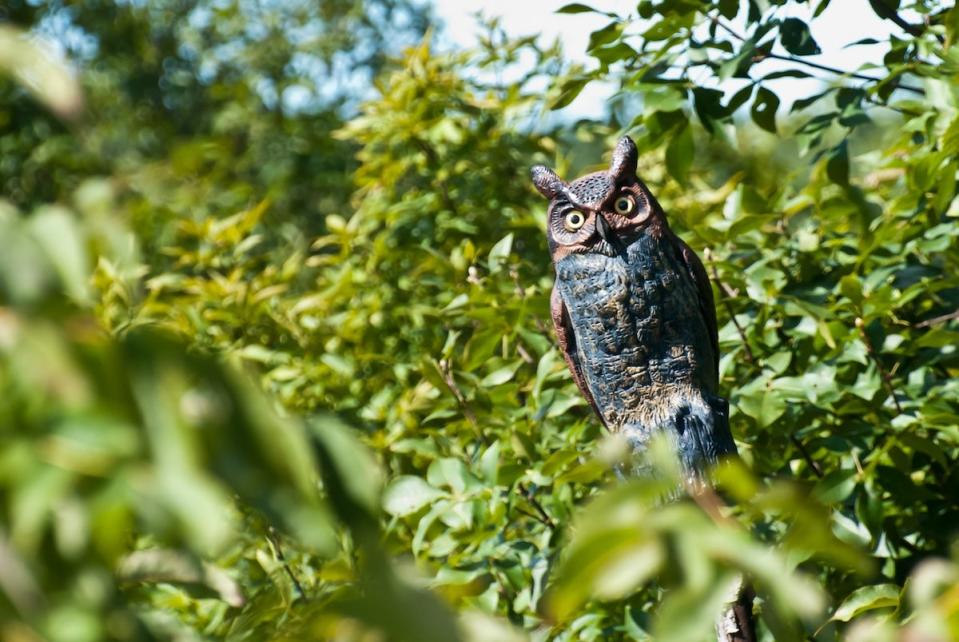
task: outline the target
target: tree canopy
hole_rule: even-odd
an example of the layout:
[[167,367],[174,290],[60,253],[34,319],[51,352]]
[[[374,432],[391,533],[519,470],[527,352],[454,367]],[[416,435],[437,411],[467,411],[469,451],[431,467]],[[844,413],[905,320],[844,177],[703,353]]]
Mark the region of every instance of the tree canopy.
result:
[[[14,3],[0,7],[0,636],[4,640],[540,640],[705,640],[740,575],[756,588],[759,640],[947,640],[959,638],[959,472],[959,208],[956,198],[959,140],[959,12],[939,0],[862,0],[861,5],[893,27],[888,39],[841,44],[874,48],[882,57],[856,70],[830,65],[814,35],[830,0],[673,0],[555,5],[558,14],[600,14],[607,24],[590,35],[586,66],[533,36],[514,38],[491,20],[477,49],[437,51],[430,6],[406,0]],[[715,288],[721,345],[721,385],[742,459],[714,470],[717,491],[664,501],[676,486],[675,462],[653,448],[649,479],[619,481],[614,471],[626,448],[603,430],[570,378],[550,328],[551,265],[545,242],[545,206],[526,178],[529,166],[545,162],[569,177],[601,166],[612,141],[625,132],[640,147],[640,172],[666,210],[672,227],[702,256]],[[607,112],[576,121],[563,111],[593,82],[616,88]],[[781,89],[787,79],[819,79],[818,89],[787,104]]]

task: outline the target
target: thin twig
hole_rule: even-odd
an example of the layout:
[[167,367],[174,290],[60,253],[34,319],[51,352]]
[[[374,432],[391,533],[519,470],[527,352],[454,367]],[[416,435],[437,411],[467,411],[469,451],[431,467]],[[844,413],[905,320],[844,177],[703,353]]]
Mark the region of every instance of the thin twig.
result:
[[450,367],[449,361],[445,359],[441,359],[438,363],[441,376],[453,395],[467,420],[475,427],[478,427],[478,422],[475,414],[470,407],[465,396],[453,377]]
[[865,476],[865,473],[858,455],[855,450],[851,451],[851,452],[857,471],[861,478]]
[[719,19],[717,16],[712,16],[711,21],[714,25],[718,26],[735,38],[741,41],[745,41],[747,39],[745,37],[738,33]]
[[[888,5],[885,0],[877,0],[871,3],[878,15],[883,18],[891,21],[901,28],[909,34],[915,37],[921,37],[924,33],[924,28],[918,25],[911,24],[901,17],[894,8]],[[935,34],[936,39],[942,44],[945,40],[941,35]]]
[[862,97],[865,101],[876,106],[896,112],[904,116],[912,117],[917,115],[917,112],[902,108],[898,106],[885,103],[874,98],[867,94]]
[[741,339],[747,361],[751,364],[755,364],[756,360],[748,343],[746,335],[744,330],[737,320],[736,315],[728,298],[733,290],[724,284],[720,278],[715,263],[712,259],[711,253],[708,248],[704,251],[704,255],[709,263],[715,281],[718,285],[721,293],[720,299],[727,311]]
[[725,514],[720,510],[727,505],[713,489],[713,488],[705,483],[700,483],[686,482],[685,486],[688,494],[693,500],[713,522],[719,525],[738,530],[742,530],[742,526],[739,522]]
[[915,324],[914,328],[922,328],[929,327],[955,319],[959,319],[959,309],[958,309],[950,313],[929,319]]
[[790,439],[800,452],[803,458],[816,475],[820,480],[824,475],[821,466],[813,459],[803,443],[795,434],[790,435]]
[[267,539],[270,544],[276,558],[280,563],[294,587],[298,597],[305,597],[306,593],[290,567],[283,552],[276,532],[274,528],[270,525],[267,535]]
[[545,524],[551,528],[555,528],[555,524],[549,515],[533,494],[525,484],[519,484],[519,488],[523,496],[534,508],[541,517],[544,524]]
[[517,295],[521,298],[526,298],[526,290],[522,283],[520,279],[518,270],[514,267],[511,267],[509,271],[510,276],[514,283]]
[[516,507],[515,510],[521,514],[526,516],[547,526],[551,527],[553,526],[546,521],[539,515],[529,511],[521,507]]
[[528,364],[534,364],[535,361],[529,353],[525,349],[521,343],[517,342],[516,347],[517,352],[524,362]]
[[[846,77],[873,82],[880,82],[882,79],[855,72],[851,72],[828,66],[792,56],[778,54],[768,51],[760,51],[761,59],[768,58],[791,62]],[[920,95],[925,95],[924,90],[913,86],[896,83],[897,88]]]
[[867,349],[867,353],[875,364],[880,374],[881,379],[894,403],[898,414],[902,414],[903,410],[897,398],[890,373],[884,367],[876,352],[870,339],[865,331],[865,322],[858,316],[854,322]]

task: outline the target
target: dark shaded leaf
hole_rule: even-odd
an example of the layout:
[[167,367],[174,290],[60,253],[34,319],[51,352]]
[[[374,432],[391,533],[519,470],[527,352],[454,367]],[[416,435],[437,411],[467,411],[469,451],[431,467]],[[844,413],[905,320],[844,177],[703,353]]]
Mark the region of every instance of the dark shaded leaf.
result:
[[821,49],[813,38],[806,23],[797,18],[786,18],[780,26],[780,40],[784,48],[792,54],[801,56],[814,55],[821,53]]
[[770,90],[764,87],[759,87],[751,109],[751,115],[754,122],[762,128],[774,134],[777,132],[776,125],[776,115],[780,102],[778,96]]
[[555,12],[559,14],[573,14],[595,12],[596,10],[584,4],[578,3],[571,3],[566,5],[565,5]]
[[704,128],[709,132],[713,132],[713,121],[722,119],[728,114],[722,104],[723,92],[712,89],[697,87],[693,89],[693,101],[694,109]]
[[849,185],[850,165],[847,140],[844,140],[830,152],[826,166],[826,170],[827,174],[832,181],[841,185]]

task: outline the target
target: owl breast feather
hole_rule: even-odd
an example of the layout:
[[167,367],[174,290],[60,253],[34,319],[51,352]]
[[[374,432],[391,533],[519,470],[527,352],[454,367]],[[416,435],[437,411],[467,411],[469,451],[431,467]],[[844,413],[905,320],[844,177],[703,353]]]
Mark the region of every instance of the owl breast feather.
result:
[[[556,264],[556,285],[567,309],[575,337],[583,377],[605,421],[612,430],[624,432],[639,448],[654,432],[666,430],[680,441],[680,450],[692,449],[682,457],[691,464],[704,458],[711,461],[731,447],[724,402],[718,397],[715,357],[696,286],[675,245],[667,238],[643,234],[627,246],[624,255],[609,256],[599,253],[569,254]],[[703,434],[682,436],[689,424]],[[683,445],[684,439],[696,442]]]

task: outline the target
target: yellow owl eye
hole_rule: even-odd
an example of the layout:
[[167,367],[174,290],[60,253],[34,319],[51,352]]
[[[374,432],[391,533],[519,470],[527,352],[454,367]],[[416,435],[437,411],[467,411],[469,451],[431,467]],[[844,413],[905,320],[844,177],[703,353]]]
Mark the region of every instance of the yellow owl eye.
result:
[[614,208],[617,213],[625,215],[632,213],[635,207],[635,202],[632,196],[622,196],[617,198],[614,204]]
[[567,231],[574,232],[581,228],[585,222],[585,217],[580,211],[573,210],[566,214],[564,224]]

